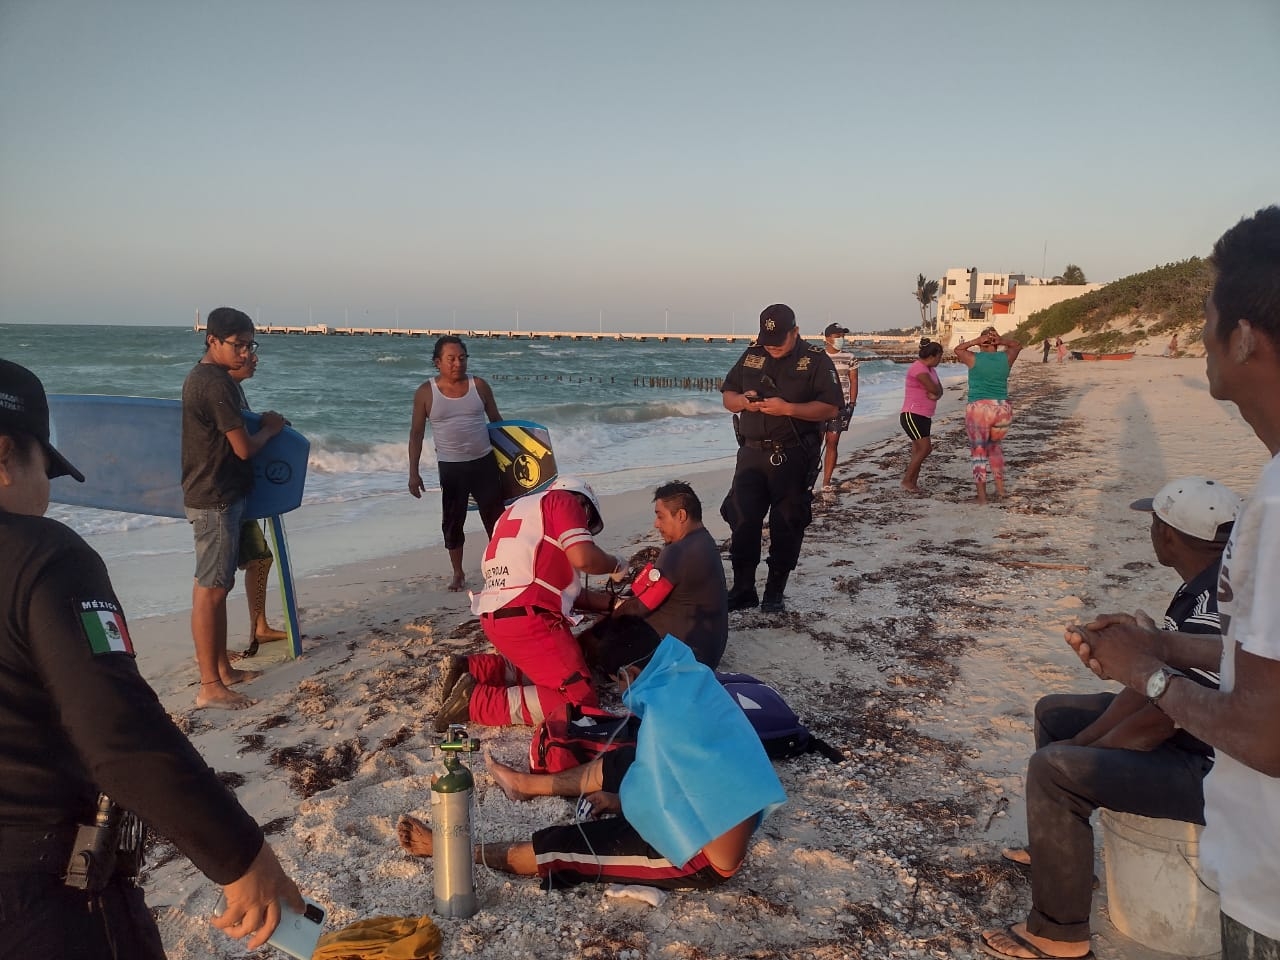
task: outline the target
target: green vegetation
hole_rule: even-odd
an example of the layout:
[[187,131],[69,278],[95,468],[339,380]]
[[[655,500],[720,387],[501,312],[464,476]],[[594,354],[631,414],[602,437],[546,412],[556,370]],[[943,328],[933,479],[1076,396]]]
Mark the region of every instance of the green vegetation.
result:
[[1212,287],[1212,271],[1206,259],[1193,257],[1116,280],[1097,290],[1034,313],[1013,332],[1014,337],[1024,343],[1032,343],[1077,331],[1070,343],[1071,349],[1108,352],[1129,348],[1144,339],[1167,336],[1175,331],[1184,332],[1184,342],[1199,340],[1203,326],[1203,304]]
[[1081,267],[1075,264],[1069,264],[1064,268],[1061,278],[1062,283],[1066,285],[1083,285],[1087,283],[1085,275]]
[[940,285],[938,280],[926,280],[925,275],[922,273],[918,275],[917,286],[914,296],[918,303],[921,314],[921,331],[929,330],[929,305],[937,300],[937,293]]

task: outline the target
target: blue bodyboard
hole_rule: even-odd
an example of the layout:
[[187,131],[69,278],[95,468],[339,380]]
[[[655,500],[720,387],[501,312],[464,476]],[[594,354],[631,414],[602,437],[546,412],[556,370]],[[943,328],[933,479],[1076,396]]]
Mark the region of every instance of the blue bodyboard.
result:
[[[51,394],[49,398],[54,444],[86,477],[83,485],[66,476],[51,482],[51,499],[55,502],[157,516],[185,518],[181,485],[181,404],[180,400],[113,396]],[[310,441],[288,426],[252,459],[256,481],[246,503],[246,519],[259,519],[289,512],[301,505]],[[258,414],[244,413],[251,433],[260,421]]]

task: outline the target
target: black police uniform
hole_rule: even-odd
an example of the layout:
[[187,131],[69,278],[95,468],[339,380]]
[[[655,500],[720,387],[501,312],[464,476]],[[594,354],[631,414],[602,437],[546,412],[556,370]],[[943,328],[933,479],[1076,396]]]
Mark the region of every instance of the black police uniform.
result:
[[0,957],[152,960],[164,957],[159,934],[133,878],[118,870],[99,892],[85,892],[63,883],[79,824],[92,824],[99,792],[104,792],[176,845],[208,878],[222,885],[241,878],[264,844],[261,830],[179,730],[137,668],[125,620],[101,558],[76,534],[55,520],[0,512],[0,903]]
[[[780,597],[788,575],[797,563],[805,530],[811,520],[811,489],[819,468],[823,423],[744,410],[736,416],[740,446],[732,485],[720,511],[732,529],[731,556],[736,588],[752,584],[761,553],[764,517],[768,514],[770,535],[770,579],[765,592]],[[798,338],[792,352],[776,360],[761,346],[752,344],[728,373],[721,389],[740,393],[757,392],[762,399],[776,396],[793,403],[823,401],[838,409],[843,403],[843,393],[836,371],[823,346],[814,346]]]

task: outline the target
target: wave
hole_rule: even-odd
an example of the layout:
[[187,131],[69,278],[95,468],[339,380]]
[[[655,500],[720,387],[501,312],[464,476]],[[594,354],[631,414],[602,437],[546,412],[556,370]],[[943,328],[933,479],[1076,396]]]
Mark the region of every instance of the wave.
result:
[[564,424],[572,425],[584,421],[608,424],[646,423],[660,420],[677,419],[698,419],[720,414],[723,410],[719,394],[676,400],[659,400],[648,402],[566,403],[529,411],[529,418],[549,425]]

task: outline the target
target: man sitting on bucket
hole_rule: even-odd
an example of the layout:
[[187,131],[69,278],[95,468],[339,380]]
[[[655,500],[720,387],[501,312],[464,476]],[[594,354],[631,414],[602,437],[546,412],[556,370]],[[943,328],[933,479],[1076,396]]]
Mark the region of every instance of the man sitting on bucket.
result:
[[[606,621],[601,630],[601,668],[620,689],[624,705],[642,720],[635,746],[618,748],[585,765],[552,774],[526,774],[486,756],[489,772],[508,797],[518,801],[537,796],[580,797],[578,822],[541,829],[528,841],[482,843],[474,847],[474,861],[505,872],[542,878],[544,889],[585,882],[640,884],[671,889],[713,887],[723,883],[741,869],[751,838],[763,819],[787,798],[753,726],[709,668],[697,662],[688,646],[670,635],[662,639],[639,617],[623,616]],[[433,856],[434,841],[430,826],[407,815],[398,824],[399,844],[412,855]]]

